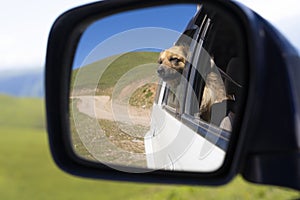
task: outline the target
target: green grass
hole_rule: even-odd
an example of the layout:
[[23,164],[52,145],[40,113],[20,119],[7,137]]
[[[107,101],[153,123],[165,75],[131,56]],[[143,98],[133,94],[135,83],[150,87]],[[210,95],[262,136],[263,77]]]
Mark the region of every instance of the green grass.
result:
[[[4,105],[9,106],[10,101],[13,106],[9,107],[13,113],[12,115],[7,110],[4,117],[1,113],[1,118],[6,118],[8,124],[1,124],[0,129],[1,136],[0,145],[0,199],[11,200],[54,200],[69,200],[96,199],[133,199],[137,200],[152,199],[168,199],[172,200],[183,199],[268,199],[272,200],[281,199],[296,199],[300,197],[299,192],[284,188],[264,186],[260,186],[247,183],[238,177],[228,185],[220,187],[180,186],[175,186],[156,184],[142,184],[84,179],[72,176],[63,172],[56,167],[50,155],[46,132],[36,124],[43,124],[43,104],[42,100],[32,99],[28,100],[24,99],[17,99],[2,96],[0,99],[0,105]],[[31,117],[40,116],[40,118],[30,119]],[[10,119],[14,121],[9,123]],[[28,120],[28,124],[24,123]]]
[[[103,74],[103,75],[100,80],[98,86],[104,89],[109,88],[114,86],[121,77],[123,75],[130,70],[135,67],[143,65],[143,64],[156,63],[158,57],[158,53],[156,52],[131,52],[133,53],[128,53],[123,55],[114,61],[107,69]],[[148,72],[145,76],[149,76]]]
[[0,127],[3,126],[14,127],[16,126],[24,128],[36,128],[41,130],[45,130],[45,114],[43,101],[39,99],[21,98],[15,98],[8,96],[0,95]]
[[39,199],[43,200],[64,199],[117,199],[191,199],[281,199],[293,199],[299,197],[299,193],[286,189],[282,189],[274,187],[256,186],[246,183],[240,178],[235,179],[232,183],[227,186],[221,187],[198,187],[178,186],[156,185],[123,183],[104,181],[99,181],[87,179],[82,179],[68,175],[58,169],[54,164],[49,153],[46,135],[43,131],[37,131],[33,129],[5,128],[1,128],[2,138],[0,141],[0,160],[1,164],[0,169],[0,199]]
[[136,90],[132,95],[129,100],[129,104],[133,106],[149,108],[151,108],[153,104],[156,92],[157,84],[151,83],[153,84],[146,84]]
[[84,179],[80,179],[66,174],[58,169],[54,164],[49,153],[46,135],[43,131],[27,130],[15,128],[1,128],[2,138],[0,141],[0,160],[1,164],[0,169],[0,199],[39,199],[43,200],[64,199],[101,199],[110,199],[121,198],[122,196],[129,197],[135,193],[140,193],[142,189],[147,188],[144,186],[133,186],[129,184],[121,184],[110,182],[99,181]]
[[[72,75],[71,81],[71,85],[76,84],[76,90],[84,90],[93,89],[97,88],[97,94],[106,95],[111,95],[111,90],[121,78],[125,74],[131,70],[137,67],[148,64],[152,65],[149,69],[134,73],[134,80],[140,79],[151,75],[156,74],[156,65],[153,67],[153,63],[156,63],[158,58],[158,52],[131,52],[121,55],[112,56],[80,68],[80,69],[73,70]],[[122,80],[127,82],[123,82],[123,85],[129,84],[128,83],[128,80]]]

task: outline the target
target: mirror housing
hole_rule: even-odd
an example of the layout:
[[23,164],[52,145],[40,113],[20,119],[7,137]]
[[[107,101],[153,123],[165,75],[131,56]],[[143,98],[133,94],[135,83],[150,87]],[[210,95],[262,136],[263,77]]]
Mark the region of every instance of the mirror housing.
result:
[[[54,160],[59,167],[70,174],[85,177],[124,181],[130,181],[177,184],[218,185],[224,184],[231,180],[237,173],[241,173],[246,180],[258,183],[271,184],[300,189],[300,176],[299,171],[300,167],[299,116],[300,111],[299,102],[300,96],[299,87],[300,63],[297,51],[269,24],[249,9],[235,2],[223,1],[204,1],[154,0],[145,2],[137,0],[105,1],[91,4],[70,10],[58,18],[51,30],[48,42],[46,62],[46,100],[48,131],[51,150]],[[70,131],[69,122],[69,91],[71,68],[77,44],[81,35],[88,25],[96,20],[124,11],[161,5],[175,4],[177,3],[199,3],[209,5],[232,14],[237,20],[241,28],[245,33],[249,69],[248,73],[249,85],[243,112],[241,114],[240,121],[237,125],[238,134],[233,137],[230,143],[225,161],[221,169],[214,172],[206,173],[176,172],[160,170],[147,173],[127,173],[115,170],[102,164],[90,162],[79,157],[73,151],[69,136]],[[135,171],[142,172],[138,167]],[[278,117],[279,111],[283,117]]]

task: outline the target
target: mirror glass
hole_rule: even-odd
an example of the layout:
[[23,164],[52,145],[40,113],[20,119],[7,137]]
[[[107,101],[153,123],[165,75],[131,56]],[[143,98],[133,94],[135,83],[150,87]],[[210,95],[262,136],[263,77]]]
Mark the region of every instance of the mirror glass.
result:
[[158,169],[182,171],[207,172],[212,172],[220,168],[224,161],[231,136],[234,131],[234,123],[238,110],[239,100],[244,89],[245,79],[245,49],[241,31],[234,18],[224,11],[204,5],[180,4],[147,8],[119,13],[96,21],[87,27],[80,39],[74,58],[70,86],[70,125],[72,146],[76,154],[85,159],[102,163],[119,170],[130,172],[145,172]]

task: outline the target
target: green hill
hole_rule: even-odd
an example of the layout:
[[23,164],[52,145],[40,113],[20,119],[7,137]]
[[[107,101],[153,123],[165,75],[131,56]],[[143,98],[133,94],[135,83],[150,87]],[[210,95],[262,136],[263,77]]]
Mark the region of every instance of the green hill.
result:
[[0,107],[1,111],[0,118],[0,127],[12,127],[27,128],[31,128],[43,130],[45,129],[45,119],[44,104],[43,99],[33,98],[17,98],[9,96],[0,95]]
[[[135,74],[135,79],[147,77],[156,74],[156,65],[158,57],[159,52],[130,52],[125,54],[113,56],[74,70],[73,69],[71,80],[71,88],[77,91],[81,89],[81,93],[88,90],[97,88],[97,94],[104,95],[111,95],[111,91],[112,89],[124,74],[137,67],[144,65],[151,65],[148,70]],[[73,88],[73,86],[75,82],[76,88]]]

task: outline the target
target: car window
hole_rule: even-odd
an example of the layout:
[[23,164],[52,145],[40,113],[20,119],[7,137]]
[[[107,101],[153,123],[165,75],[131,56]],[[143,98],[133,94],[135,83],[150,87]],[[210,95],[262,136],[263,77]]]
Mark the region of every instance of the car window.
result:
[[207,15],[203,14],[203,12],[199,12],[189,23],[186,29],[179,39],[175,42],[175,46],[185,47],[190,52],[187,56],[185,66],[179,83],[177,86],[172,88],[167,86],[167,90],[165,91],[164,100],[165,109],[170,112],[174,115],[177,116],[183,113],[184,108],[184,104],[186,97],[187,88],[189,84],[188,82],[189,74],[193,64],[190,62],[195,54],[191,53],[197,51],[198,45],[200,41],[200,37],[207,28],[206,25]]
[[220,14],[210,10],[201,9],[198,13],[191,21],[186,29],[178,40],[174,44],[174,46],[188,49],[185,66],[182,72],[179,83],[175,87],[166,81],[163,97],[162,108],[188,127],[194,132],[201,136],[211,143],[223,150],[226,151],[230,138],[231,133],[235,121],[241,94],[244,88],[246,77],[245,54],[245,44],[243,43],[241,31],[236,22],[232,17],[225,17]]
[[234,115],[239,98],[245,79],[243,55],[244,54],[241,39],[238,37],[239,33],[235,27],[235,25],[232,21],[217,15],[212,15],[207,17],[205,31],[202,31],[201,36],[200,50],[194,54],[199,54],[193,58],[197,61],[194,61],[195,66],[189,78],[193,83],[190,94],[189,101],[186,102],[186,107],[185,112],[194,118],[211,124],[231,132]]
[[175,88],[167,87],[164,96],[164,101],[165,109],[178,118],[183,115],[189,116],[194,121],[203,122],[216,127],[227,131],[231,131],[240,95],[242,91],[245,78],[244,54],[244,50],[238,30],[235,26],[235,22],[214,14],[209,15],[204,11],[198,13],[195,18],[192,25],[184,33],[174,45],[183,45],[188,47],[190,52],[187,59],[188,60],[182,74],[180,83]]

